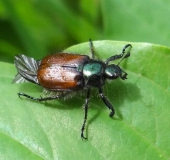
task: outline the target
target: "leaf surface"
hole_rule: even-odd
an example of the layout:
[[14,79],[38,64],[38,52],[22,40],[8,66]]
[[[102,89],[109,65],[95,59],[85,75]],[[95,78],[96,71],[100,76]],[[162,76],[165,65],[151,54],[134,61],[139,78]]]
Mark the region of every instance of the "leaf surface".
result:
[[[170,120],[169,116],[170,112],[170,74],[169,70],[170,66],[170,49],[165,47],[146,43],[131,43],[133,47],[131,51],[131,56],[125,60],[120,64],[124,71],[128,73],[128,79],[124,81],[118,80],[107,82],[104,88],[107,96],[113,105],[116,111],[114,118],[109,118],[109,111],[97,94],[97,90],[93,90],[90,100],[87,125],[85,133],[88,137],[87,141],[81,140],[80,135],[80,131],[83,120],[84,114],[82,107],[85,101],[85,95],[77,95],[67,100],[57,100],[41,103],[32,101],[24,98],[18,99],[17,92],[23,92],[36,97],[41,95],[42,88],[31,83],[15,84],[10,84],[16,73],[14,65],[7,63],[0,62],[0,91],[1,95],[0,116],[0,154],[2,159],[46,159],[50,160],[57,159],[112,159],[116,160],[133,159],[170,159]],[[121,53],[123,46],[128,42],[104,41],[95,41],[94,46],[96,58],[104,60],[113,55]],[[90,55],[89,44],[85,43],[69,47],[66,51]]]

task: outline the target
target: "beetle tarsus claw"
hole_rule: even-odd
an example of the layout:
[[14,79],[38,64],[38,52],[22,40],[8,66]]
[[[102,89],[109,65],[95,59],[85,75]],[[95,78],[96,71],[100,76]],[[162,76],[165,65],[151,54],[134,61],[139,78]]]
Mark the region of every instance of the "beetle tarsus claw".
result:
[[22,93],[17,93],[19,98],[21,99],[21,97]]
[[81,136],[82,140],[87,140],[87,139],[83,134],[82,132]]
[[112,116],[116,113],[113,111],[111,111],[109,115],[110,117],[114,117]]

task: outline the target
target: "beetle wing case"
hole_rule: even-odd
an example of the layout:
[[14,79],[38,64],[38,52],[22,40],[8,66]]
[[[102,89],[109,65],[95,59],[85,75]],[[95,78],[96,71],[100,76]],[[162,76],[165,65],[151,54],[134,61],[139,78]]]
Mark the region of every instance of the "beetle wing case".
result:
[[40,85],[49,90],[58,91],[70,91],[81,90],[84,86],[84,82],[83,75],[81,70],[83,65],[89,61],[89,57],[85,55],[81,55],[66,53],[60,53],[56,54],[50,55],[42,59],[41,63],[38,68],[37,75],[38,81]]
[[15,58],[14,63],[17,69],[18,73],[13,80],[12,84],[13,83],[16,83],[29,82],[27,81],[38,84],[37,73],[38,67],[40,63],[40,61],[37,61],[33,58],[28,57],[24,55],[18,54],[20,55],[16,55]]

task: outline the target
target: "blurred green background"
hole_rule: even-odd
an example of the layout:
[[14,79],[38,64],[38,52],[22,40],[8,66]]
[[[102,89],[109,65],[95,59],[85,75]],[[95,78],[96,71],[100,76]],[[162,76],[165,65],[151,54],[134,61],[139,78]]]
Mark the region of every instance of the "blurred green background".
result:
[[170,33],[169,29],[170,23],[169,17],[170,13],[170,1],[168,0],[159,1],[151,0],[136,1],[132,0],[55,0],[0,0],[0,60],[12,63],[14,55],[21,53],[39,59],[50,53],[61,51],[74,44],[85,42],[90,38],[93,40],[114,40],[140,42],[149,42],[169,46],[170,37]]

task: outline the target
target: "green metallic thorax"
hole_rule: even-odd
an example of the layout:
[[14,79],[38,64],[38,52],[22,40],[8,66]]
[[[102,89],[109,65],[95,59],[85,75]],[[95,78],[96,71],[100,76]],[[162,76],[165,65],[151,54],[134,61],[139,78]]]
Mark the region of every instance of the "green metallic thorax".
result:
[[104,84],[103,74],[105,66],[105,64],[103,62],[94,60],[89,62],[83,66],[83,71],[82,69],[84,80],[85,80],[85,84],[94,86],[98,87],[96,86],[100,86]]
[[90,77],[94,75],[99,75],[101,73],[102,69],[102,65],[103,64],[97,63],[92,62],[92,63],[85,64],[83,68],[83,75],[86,77]]

